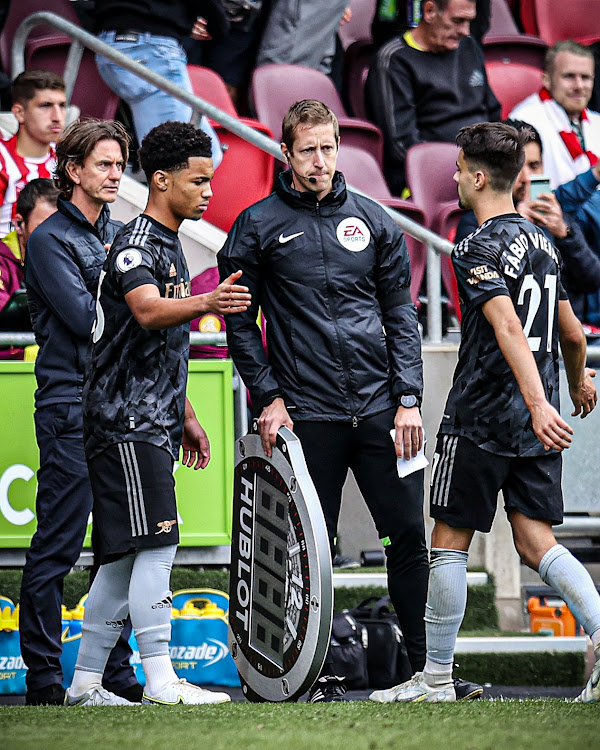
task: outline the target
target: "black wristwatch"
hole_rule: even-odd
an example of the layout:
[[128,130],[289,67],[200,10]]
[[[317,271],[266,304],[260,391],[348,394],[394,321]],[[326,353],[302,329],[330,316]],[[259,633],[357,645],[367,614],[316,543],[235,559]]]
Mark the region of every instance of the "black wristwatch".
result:
[[417,395],[413,394],[402,394],[399,399],[399,405],[405,408],[409,408],[420,407],[421,400]]

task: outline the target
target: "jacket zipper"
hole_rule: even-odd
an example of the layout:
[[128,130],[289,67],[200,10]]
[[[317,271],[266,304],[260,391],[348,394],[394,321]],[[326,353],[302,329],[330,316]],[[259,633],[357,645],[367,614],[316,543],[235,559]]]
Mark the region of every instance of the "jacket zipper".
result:
[[[322,233],[320,210],[320,204],[316,200],[315,207],[318,220],[319,232],[321,240],[321,245],[326,276],[326,281],[330,296],[332,311],[332,317],[336,333],[343,369],[343,375],[346,385],[351,412],[355,411],[354,405],[352,397],[352,392],[347,374],[347,364],[342,343],[342,339],[337,320],[335,307],[333,301],[333,287],[331,282]],[[351,417],[353,428],[358,426],[358,419],[353,413]]]

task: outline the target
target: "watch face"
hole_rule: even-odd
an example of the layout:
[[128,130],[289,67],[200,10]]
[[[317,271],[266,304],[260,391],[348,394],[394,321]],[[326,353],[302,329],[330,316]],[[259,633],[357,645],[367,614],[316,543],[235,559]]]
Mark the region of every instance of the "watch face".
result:
[[[234,481],[234,506],[230,584],[230,649],[239,672],[245,694],[251,700],[293,700],[307,690],[320,671],[329,641],[333,599],[329,544],[320,504],[305,466],[298,439],[288,430],[294,444],[279,439],[270,459],[265,456],[258,435],[248,435],[237,442]],[[293,460],[302,462],[294,467]]]
[[418,400],[416,396],[411,394],[401,396],[400,402],[402,406],[406,408],[410,408],[414,407],[418,405]]

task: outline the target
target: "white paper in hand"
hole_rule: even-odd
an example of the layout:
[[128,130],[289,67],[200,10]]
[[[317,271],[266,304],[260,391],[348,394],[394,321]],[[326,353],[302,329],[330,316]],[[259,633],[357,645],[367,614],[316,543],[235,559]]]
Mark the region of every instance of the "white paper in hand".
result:
[[[399,478],[403,478],[416,471],[423,469],[428,466],[429,462],[425,455],[425,448],[426,442],[424,438],[423,446],[416,456],[408,460],[401,458],[397,458],[397,470]],[[396,432],[393,428],[390,433],[393,442],[395,442],[395,436]]]

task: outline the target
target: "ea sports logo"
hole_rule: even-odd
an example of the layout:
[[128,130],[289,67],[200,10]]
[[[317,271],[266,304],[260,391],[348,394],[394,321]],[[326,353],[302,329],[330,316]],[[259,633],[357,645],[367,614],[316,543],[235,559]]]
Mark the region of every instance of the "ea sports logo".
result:
[[359,252],[365,249],[369,244],[371,235],[369,229],[363,220],[354,217],[344,219],[339,224],[336,231],[337,238],[341,245],[352,252]]

